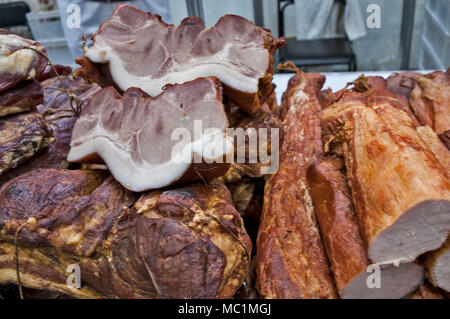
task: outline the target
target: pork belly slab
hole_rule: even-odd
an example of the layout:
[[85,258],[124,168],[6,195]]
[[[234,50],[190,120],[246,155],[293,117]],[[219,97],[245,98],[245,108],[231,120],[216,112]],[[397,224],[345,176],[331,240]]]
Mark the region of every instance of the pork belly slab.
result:
[[[15,251],[15,235],[18,228],[22,226],[18,234],[19,267],[21,282],[24,287],[58,291],[77,298],[231,298],[240,286],[247,271],[251,245],[238,212],[233,207],[230,194],[225,185],[217,181],[207,185],[200,183],[164,191],[155,191],[144,195],[136,202],[135,195],[122,187],[111,177],[105,177],[104,172],[85,170],[38,169],[9,181],[0,188],[0,284],[17,283]],[[82,288],[70,288],[66,282],[70,273],[66,268],[70,265],[79,265],[82,284]]]
[[93,37],[94,44],[86,50],[84,56],[75,60],[83,67],[75,71],[75,75],[91,78],[102,86],[114,84],[118,88],[123,91],[131,87],[138,87],[153,97],[160,94],[166,84],[183,83],[201,77],[216,76],[224,84],[225,94],[249,114],[259,109],[259,97],[264,96],[270,91],[273,72],[273,55],[277,46],[281,45],[281,41],[275,41],[270,32],[241,17],[233,15],[225,15],[211,29],[206,29],[201,18],[190,17],[183,20],[179,26],[169,25],[161,21],[159,16],[143,12],[127,5],[119,4],[110,18],[103,23]]
[[[215,78],[202,78],[180,85],[168,86],[162,94],[153,99],[138,88],[129,88],[122,96],[112,87],[104,88],[93,96],[91,101],[83,109],[81,116],[75,123],[68,160],[83,163],[95,163],[101,158],[114,176],[123,186],[133,191],[141,191],[163,187],[178,182],[198,180],[207,180],[223,175],[229,167],[224,157],[232,156],[234,151],[231,139],[225,136],[225,129],[229,124],[223,107],[220,82]],[[202,131],[194,129],[200,123]]]
[[358,216],[363,238],[368,249],[369,258],[376,263],[390,262],[394,263],[411,261],[425,252],[437,249],[444,243],[450,230],[450,180],[449,173],[417,131],[415,126],[408,115],[394,106],[390,97],[385,98],[370,90],[361,93],[344,90],[338,93],[339,99],[322,112],[322,129],[326,152],[344,155],[347,175],[352,193],[352,200]]
[[323,241],[339,293],[342,298],[363,299],[394,299],[404,297],[418,287],[423,282],[423,266],[413,263],[405,263],[398,266],[386,265],[376,265],[379,269],[380,278],[379,287],[369,287],[374,269],[368,267],[372,264],[367,256],[367,252],[360,234],[359,226],[352,205],[350,192],[347,186],[346,178],[339,170],[341,165],[331,158],[316,161],[308,170],[308,183]]
[[287,91],[284,93],[281,109],[285,110],[283,118],[284,137],[280,152],[280,161],[278,171],[270,176],[265,186],[263,209],[257,240],[257,248],[256,267],[257,279],[256,286],[261,296],[267,298],[336,298],[337,295],[315,218],[314,210],[307,184],[306,175],[308,167],[322,152],[320,120],[321,108],[319,93],[325,79],[322,75],[314,73],[304,73],[300,71],[290,79]]
[[37,42],[20,37],[16,35],[8,34],[0,34],[0,94],[19,83],[26,80],[31,80],[39,77],[41,73],[43,73],[47,65],[46,52],[44,46]]

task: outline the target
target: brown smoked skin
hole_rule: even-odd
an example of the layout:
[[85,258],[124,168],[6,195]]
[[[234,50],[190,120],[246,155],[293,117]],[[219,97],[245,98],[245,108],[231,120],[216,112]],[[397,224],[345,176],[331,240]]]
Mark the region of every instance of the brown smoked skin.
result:
[[336,298],[337,295],[314,216],[314,211],[306,184],[306,174],[308,166],[322,153],[320,122],[321,107],[318,95],[324,80],[323,76],[313,73],[307,74],[300,71],[290,81],[282,100],[284,138],[281,148],[279,169],[266,182],[263,208],[257,241],[257,255],[256,259],[257,287],[261,296],[267,298]]
[[[380,94],[369,89],[365,92],[353,92],[346,90],[338,93],[339,99],[322,112],[322,128],[325,151],[344,156],[353,202],[360,224],[362,236],[369,251],[369,258],[374,262],[392,261],[397,258],[410,261],[426,251],[437,249],[445,239],[450,229],[450,220],[445,217],[445,211],[450,205],[450,181],[449,174],[416,130],[414,123],[407,114],[396,107],[390,97],[385,98]],[[429,228],[421,227],[420,216],[426,216]],[[418,240],[413,236],[423,236]],[[399,223],[404,226],[395,227]]]
[[335,162],[330,159],[318,161],[311,166],[308,171],[308,183],[315,208],[317,218],[319,223],[324,244],[333,272],[338,291],[340,292],[356,277],[365,271],[370,262],[361,237],[356,217],[352,206],[350,193],[347,187],[347,183],[345,177],[339,170]]

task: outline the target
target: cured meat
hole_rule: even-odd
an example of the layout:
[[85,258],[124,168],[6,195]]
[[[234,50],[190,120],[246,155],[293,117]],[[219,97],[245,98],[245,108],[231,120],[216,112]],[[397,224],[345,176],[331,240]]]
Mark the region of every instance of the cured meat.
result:
[[39,83],[33,80],[34,81],[25,81],[6,91],[0,94],[0,117],[5,116],[11,114],[18,113],[31,110],[35,106],[43,102],[43,94],[42,89]]
[[[233,296],[243,281],[248,271],[249,261],[252,246],[249,238],[245,231],[241,217],[233,206],[231,195],[224,184],[216,180],[208,184],[195,184],[173,190],[163,191],[155,191],[141,197],[135,206],[141,219],[135,221],[131,219],[126,227],[134,226],[136,230],[143,229],[156,229],[147,239],[143,237],[135,243],[133,233],[127,232],[119,233],[116,250],[125,259],[129,256],[125,253],[134,246],[142,252],[146,249],[154,254],[147,253],[142,256],[150,268],[154,269],[153,275],[160,280],[157,284],[162,292],[169,291],[171,297],[178,298],[192,297],[197,298],[229,298]],[[134,276],[136,268],[124,267],[118,272],[124,272],[123,278],[133,284],[139,285],[139,277]]]
[[436,286],[450,292],[450,236],[444,244],[440,249],[435,251],[428,253],[424,256],[424,262],[428,270],[431,282]]
[[49,146],[41,153],[33,156],[32,160],[1,176],[0,177],[0,185],[10,179],[37,168],[68,168],[67,156],[70,149],[70,144],[73,127],[77,118],[70,107],[70,101],[68,95],[62,91],[63,86],[69,90],[73,94],[82,100],[84,106],[88,103],[95,92],[99,91],[100,87],[94,83],[89,83],[83,80],[73,80],[68,77],[60,76],[60,79],[54,77],[40,83],[42,84],[44,95],[44,103],[37,106],[37,111],[42,114],[45,120],[51,128],[53,133],[53,138],[50,142]]
[[0,93],[4,92],[19,83],[26,80],[34,79],[39,76],[44,71],[47,64],[46,52],[44,46],[37,42],[19,37],[19,36],[11,34],[0,34]]
[[443,299],[445,298],[441,292],[438,288],[434,287],[427,282],[423,283],[425,284],[420,285],[418,289],[406,297],[404,298],[407,299]]
[[434,131],[428,126],[421,126],[416,128],[417,132],[433,153],[443,167],[447,172],[450,172],[450,152],[442,142]]
[[320,121],[321,106],[319,99],[319,92],[325,79],[322,75],[311,73],[304,73],[300,71],[289,80],[287,91],[283,94],[281,110],[285,110],[283,120],[284,137],[280,153],[280,163],[278,171],[270,176],[265,185],[264,201],[260,227],[258,232],[256,266],[257,279],[256,286],[262,297],[269,298],[333,298],[337,296],[315,218],[314,211],[307,185],[306,176],[307,168],[322,152]]
[[[233,126],[233,135],[228,134],[228,136],[234,138],[235,152],[235,161],[231,164],[229,169],[221,179],[227,183],[234,182],[246,177],[257,178],[270,174],[275,171],[278,165],[278,160],[279,146],[281,143],[283,135],[283,130],[281,120],[278,114],[273,112],[269,109],[267,103],[253,116],[241,116],[238,122],[234,121]],[[272,141],[276,142],[272,150]]]
[[394,263],[411,261],[425,252],[439,248],[445,241],[450,230],[450,181],[449,174],[417,132],[413,123],[409,117],[392,105],[391,100],[380,95],[375,98],[370,89],[363,93],[351,92],[346,90],[338,93],[339,99],[330,107],[324,110],[322,116],[322,128],[325,150],[331,153],[343,154],[346,166],[348,179],[352,192],[352,199],[359,221],[363,239],[368,249],[369,258],[374,262],[381,263],[389,262]]
[[67,76],[71,74],[73,69],[69,66],[58,65],[54,65],[52,66],[48,65],[41,74],[37,77],[37,81],[41,82],[46,80],[58,76],[56,75],[63,76]]
[[447,72],[437,71],[421,76],[417,76],[415,79],[417,84],[411,94],[410,98],[410,102],[416,116],[420,121],[420,122],[429,126],[437,133],[445,145],[450,149],[450,75],[448,70]]
[[224,93],[247,113],[252,113],[259,109],[259,96],[265,96],[272,89],[273,55],[276,48],[284,43],[280,41],[275,41],[270,32],[241,17],[233,15],[225,15],[211,29],[206,29],[201,18],[191,17],[184,19],[178,27],[164,23],[159,16],[143,12],[127,5],[119,4],[110,18],[103,23],[93,37],[94,44],[85,50],[85,55],[75,61],[83,67],[75,71],[75,75],[90,78],[103,86],[114,84],[119,89],[124,91],[131,87],[138,87],[153,97],[160,94],[166,84],[183,83],[201,77],[216,76],[224,85]]
[[391,106],[403,111],[408,114],[412,121],[413,121],[414,125],[419,126],[420,124],[411,108],[407,98],[405,96],[397,94],[389,90],[387,84],[388,82],[384,80],[384,78],[376,76],[372,76],[366,77],[363,75],[353,82],[355,86],[353,90],[359,92],[365,92],[365,94],[369,104],[375,105],[379,102],[388,102]]
[[[111,177],[105,178],[99,171],[77,170],[38,169],[9,181],[0,188],[0,284],[17,283],[14,250],[14,237],[18,227],[22,227],[18,234],[20,276],[22,285],[26,287],[58,291],[74,297],[91,298],[152,298],[156,297],[185,298],[231,298],[241,284],[248,265],[251,246],[238,213],[231,204],[231,197],[225,186],[218,181],[208,185],[196,184],[187,187],[165,191],[155,191],[144,196],[136,203],[133,194],[123,188]],[[83,286],[79,289],[66,285],[68,265],[79,265]]]
[[350,193],[347,187],[345,176],[339,171],[339,167],[332,158],[318,161],[309,168],[307,177],[312,200],[314,205],[317,219],[319,223],[323,241],[339,293],[342,298],[363,299],[383,298],[388,299],[401,298],[415,289],[421,284],[423,277],[423,267],[414,263],[401,264],[399,267],[378,265],[380,278],[379,287],[368,286],[375,274],[375,269],[369,268],[371,264],[364,246],[355,214],[353,210]]
[[244,178],[234,183],[226,184],[231,193],[234,205],[244,220],[246,230],[252,240],[256,243],[256,239],[262,211],[264,192],[264,179],[254,179]]
[[411,71],[403,71],[405,72],[395,73],[391,74],[386,80],[386,85],[389,90],[395,94],[403,96],[409,100],[411,93],[414,88],[416,84],[415,77],[421,75],[420,73]]
[[23,113],[6,117],[0,119],[0,176],[15,168],[46,148],[49,144],[52,137],[52,133],[51,129],[40,114],[36,113]]
[[[95,94],[83,110],[73,129],[71,147],[68,157],[68,161],[85,162],[95,162],[99,157],[104,161],[115,178],[125,187],[133,191],[141,191],[163,187],[178,182],[184,182],[196,180],[207,180],[223,175],[230,165],[224,162],[226,156],[233,158],[233,144],[225,135],[225,130],[228,125],[222,102],[220,82],[214,78],[202,78],[180,85],[168,86],[161,95],[153,99],[137,88],[128,89],[122,96],[111,87],[105,88]],[[198,128],[203,130],[198,133]]]

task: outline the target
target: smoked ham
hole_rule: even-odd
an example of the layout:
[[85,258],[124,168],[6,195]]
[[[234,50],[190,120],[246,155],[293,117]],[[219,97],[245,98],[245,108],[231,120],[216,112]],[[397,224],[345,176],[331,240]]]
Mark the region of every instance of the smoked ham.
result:
[[411,71],[403,71],[403,72],[391,74],[386,80],[386,85],[389,90],[395,94],[404,96],[408,101],[411,94],[416,84],[415,77],[421,75],[420,73]]
[[109,19],[104,22],[93,36],[93,45],[85,50],[85,55],[75,61],[83,67],[75,71],[75,75],[90,78],[102,86],[114,85],[123,92],[131,87],[138,87],[151,96],[159,96],[166,84],[183,83],[201,77],[215,76],[224,84],[224,93],[245,111],[250,114],[259,109],[259,97],[264,96],[272,90],[273,56],[276,47],[282,45],[282,41],[275,41],[270,32],[241,17],[233,15],[225,15],[211,29],[206,29],[201,19],[197,17],[190,17],[183,20],[179,26],[169,25],[163,22],[159,16],[143,12],[127,5],[119,4]]
[[450,172],[450,150],[446,148],[446,147],[439,138],[437,134],[428,126],[420,126],[416,128],[416,130],[422,139],[427,145],[433,153],[443,167],[447,172]]
[[[15,234],[21,226],[17,236],[18,258],[21,284],[25,287],[61,292],[73,297],[86,298],[231,298],[241,285],[248,268],[251,245],[238,212],[233,207],[230,194],[225,185],[217,181],[207,184],[200,183],[164,191],[158,190],[144,195],[136,202],[135,195],[122,187],[112,178],[99,171],[77,170],[37,169],[9,181],[0,188],[0,284],[17,283],[15,248]],[[82,284],[81,288],[67,285],[67,281],[70,274],[69,265],[78,266]]]
[[22,113],[0,118],[0,177],[15,168],[24,163],[37,154],[47,148],[52,138],[52,131],[48,123],[44,120],[43,116],[37,113]]
[[33,107],[43,102],[43,91],[41,86],[35,79],[30,81],[25,81],[20,83],[6,91],[0,94],[0,117],[5,116],[11,114],[18,113],[26,111],[30,111]]
[[[401,264],[397,267],[390,265],[372,265],[377,267],[370,268],[371,264],[361,236],[358,224],[351,201],[351,197],[345,177],[339,170],[340,165],[334,159],[318,160],[308,170],[308,183],[318,222],[319,222],[322,238],[339,293],[342,298],[361,299],[371,299],[378,298],[389,299],[400,298],[410,293],[420,285],[423,279],[423,267],[414,263]],[[371,278],[379,274],[379,287],[371,286]]]
[[314,210],[307,185],[306,175],[308,167],[322,152],[320,121],[321,106],[319,98],[319,92],[325,79],[321,74],[299,72],[290,79],[287,91],[283,94],[281,110],[285,110],[283,118],[284,137],[280,152],[280,167],[266,182],[262,217],[258,233],[256,265],[257,280],[256,285],[261,296],[267,298],[336,298],[337,295],[314,215]]
[[112,87],[105,88],[96,93],[84,108],[73,129],[71,147],[68,157],[69,161],[85,163],[95,163],[102,159],[116,179],[125,187],[133,191],[143,191],[168,186],[177,182],[184,182],[198,180],[207,180],[223,175],[227,170],[234,151],[231,139],[225,136],[225,130],[228,124],[222,101],[222,92],[220,82],[214,78],[202,78],[179,85],[167,86],[164,92],[156,98],[152,98],[139,89],[135,88],[128,89],[122,96]]
[[[40,83],[44,96],[44,102],[35,107],[37,112],[41,114],[43,119],[51,129],[52,133],[52,137],[47,148],[37,154],[34,154],[32,158],[16,168],[5,173],[0,176],[0,185],[8,180],[37,168],[69,168],[69,163],[67,157],[70,147],[72,131],[74,125],[77,118],[70,105],[70,97],[61,89],[66,88],[74,95],[78,97],[86,105],[95,92],[99,91],[100,87],[94,83],[89,83],[83,80],[73,80],[66,76],[52,77]],[[73,102],[74,107],[76,102]]]
[[13,87],[20,82],[37,78],[43,73],[47,65],[46,51],[43,45],[37,42],[30,40],[11,34],[0,34],[0,94]]
[[429,275],[431,281],[435,286],[450,292],[450,236],[444,245],[439,249],[435,251],[428,253],[424,256],[424,262],[428,270]]
[[423,124],[430,126],[439,136],[445,145],[450,149],[450,70],[447,70],[447,72],[437,71],[425,75],[421,75],[414,77],[417,83],[412,92],[411,91],[410,102],[416,116],[420,121]]
[[410,262],[423,253],[439,248],[445,241],[450,230],[450,175],[417,132],[413,123],[408,115],[394,106],[390,97],[385,98],[369,89],[362,93],[345,90],[337,93],[338,99],[323,111],[322,118],[323,137],[326,151],[344,156],[348,180],[352,193],[352,199],[359,221],[363,238],[368,249],[369,258],[376,263],[389,263]]

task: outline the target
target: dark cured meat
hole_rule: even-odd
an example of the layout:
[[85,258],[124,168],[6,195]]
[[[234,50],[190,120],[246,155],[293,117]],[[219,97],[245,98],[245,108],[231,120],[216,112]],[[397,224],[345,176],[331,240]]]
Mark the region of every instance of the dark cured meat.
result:
[[[36,107],[37,111],[42,114],[45,120],[51,128],[53,137],[48,147],[40,154],[33,156],[31,160],[5,174],[0,177],[0,185],[8,180],[37,168],[68,168],[67,155],[70,149],[70,144],[72,132],[76,117],[73,113],[69,104],[69,98],[65,92],[61,91],[63,85],[58,78],[54,77],[41,82],[44,94],[44,103]],[[63,81],[64,86],[83,101],[83,106],[87,106],[93,94],[101,88],[94,83],[89,83],[83,80],[73,80],[64,76],[59,77]]]
[[11,114],[18,113],[31,110],[35,106],[43,102],[43,91],[41,85],[37,81],[33,80],[31,81],[25,81],[20,83],[6,91],[0,94],[0,117],[5,116]]
[[67,76],[71,74],[73,69],[69,66],[57,65],[50,66],[50,65],[45,68],[45,70],[35,79],[40,82],[41,82],[46,80],[57,76],[57,74],[60,76]]
[[[232,205],[230,194],[223,183],[195,184],[182,188],[163,191],[155,191],[145,195],[136,203],[134,195],[120,186],[112,177],[105,178],[100,171],[75,170],[38,169],[7,182],[0,189],[0,284],[17,283],[14,252],[14,236],[17,228],[27,222],[18,235],[21,282],[26,287],[58,291],[74,297],[87,298],[231,298],[240,286],[247,272],[251,244],[239,215]],[[80,266],[83,285],[81,289],[69,288],[66,283],[68,274],[66,270],[69,264],[76,264]]]
[[[38,42],[27,39],[11,34],[0,34],[0,93],[1,93],[13,87],[22,81],[35,79],[37,77],[45,70],[47,63],[46,52],[44,46]],[[29,47],[35,50],[27,49]]]
[[402,95],[408,100],[409,100],[411,92],[412,92],[416,84],[415,77],[422,74],[417,72],[407,71],[403,71],[405,72],[395,73],[391,74],[386,80],[386,85],[389,90],[395,94]]
[[51,141],[52,133],[51,129],[45,121],[42,115],[35,113],[23,113],[0,118],[0,176],[15,168],[45,149]]

